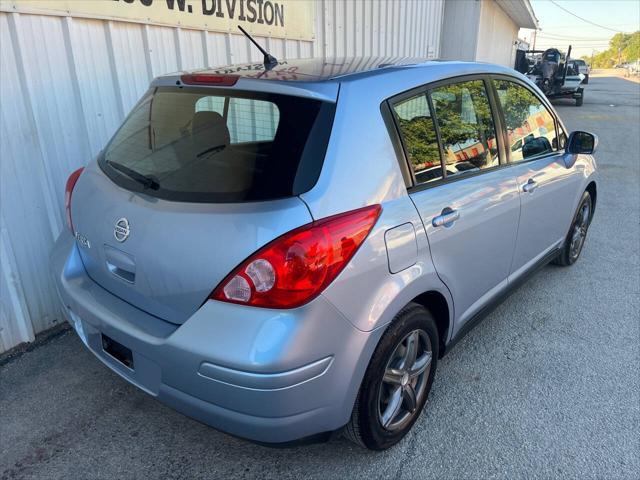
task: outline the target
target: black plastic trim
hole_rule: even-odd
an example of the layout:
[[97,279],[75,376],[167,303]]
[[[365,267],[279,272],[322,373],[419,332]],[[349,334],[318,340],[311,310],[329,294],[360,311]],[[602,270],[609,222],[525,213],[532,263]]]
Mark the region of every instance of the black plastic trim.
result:
[[[432,98],[429,90],[427,90],[425,94],[436,134],[436,140],[438,144],[438,149],[440,157],[441,169],[441,174],[442,176],[440,180],[446,179],[447,177],[445,157],[440,127],[439,123],[438,123]],[[420,185],[425,184],[430,182],[424,182],[420,184],[414,183],[414,185]]]
[[415,183],[415,176],[412,168],[410,168],[408,159],[406,155],[404,146],[402,142],[402,137],[398,129],[397,123],[395,122],[391,107],[388,101],[383,101],[380,106],[382,117],[386,127],[398,161],[406,187],[409,188]]
[[[299,439],[283,442],[274,443],[258,441],[249,439],[245,439],[255,444],[274,449],[285,449],[316,444],[326,443],[331,440],[339,437],[343,427],[334,431],[328,431],[310,435]],[[237,438],[243,438],[242,436]]]
[[490,77],[484,79],[485,89],[489,98],[490,106],[494,123],[494,127],[496,130],[496,138],[498,143],[499,165],[508,165],[510,159],[509,155],[510,149],[508,146],[508,136],[503,114],[494,83]]

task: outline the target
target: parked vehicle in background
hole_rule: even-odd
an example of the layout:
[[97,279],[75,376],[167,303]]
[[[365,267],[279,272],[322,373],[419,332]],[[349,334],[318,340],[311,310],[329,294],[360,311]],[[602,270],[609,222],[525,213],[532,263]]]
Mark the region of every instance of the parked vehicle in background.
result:
[[285,443],[306,438],[326,438],[339,431],[358,444],[377,451],[394,445],[410,430],[425,406],[439,358],[527,276],[551,260],[568,267],[579,259],[594,212],[597,196],[594,134],[567,131],[551,104],[530,80],[505,67],[476,63],[344,58],[279,61],[272,58],[260,63],[158,77],[98,157],[69,177],[65,194],[68,228],[60,235],[50,261],[63,308],[85,346],[109,368],[167,405],[221,430],[259,442]]
[[537,54],[542,54],[533,66],[528,68],[525,62],[517,61],[516,68],[519,72],[527,75],[529,79],[535,83],[548,98],[574,98],[577,106],[582,106],[584,98],[584,89],[581,85],[585,82],[585,75],[578,72],[574,67],[575,60],[571,59],[571,45],[566,54],[555,48],[550,48],[543,51],[539,50],[529,50],[524,53],[530,58],[537,58]]
[[580,74],[584,75],[583,84],[588,84],[589,81],[590,67],[584,60],[580,59],[573,59],[568,62],[569,68],[574,76]]

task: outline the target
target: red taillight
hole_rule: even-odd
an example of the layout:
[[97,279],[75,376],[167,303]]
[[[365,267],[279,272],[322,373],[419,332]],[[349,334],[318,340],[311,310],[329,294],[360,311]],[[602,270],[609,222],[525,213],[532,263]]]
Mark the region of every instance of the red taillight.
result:
[[65,192],[65,206],[67,227],[69,228],[72,233],[74,233],[73,225],[71,217],[71,199],[73,190],[79,177],[84,169],[84,167],[82,167],[73,172],[69,177],[66,183]]
[[316,221],[287,233],[268,244],[245,261],[230,274],[213,292],[210,297],[215,300],[269,308],[294,308],[310,301],[322,292],[337,276],[347,264],[370,232],[381,212],[381,205],[374,205]]
[[201,74],[190,74],[186,75],[182,75],[181,78],[182,83],[189,85],[204,85],[227,86],[233,86],[237,82],[239,77],[235,75]]

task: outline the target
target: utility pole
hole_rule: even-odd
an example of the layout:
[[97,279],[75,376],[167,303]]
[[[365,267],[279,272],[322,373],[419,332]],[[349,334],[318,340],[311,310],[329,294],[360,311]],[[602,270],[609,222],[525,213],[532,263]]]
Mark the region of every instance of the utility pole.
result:
[[536,28],[532,34],[533,36],[533,40],[532,44],[533,44],[531,49],[534,50],[535,50],[537,35],[537,30]]

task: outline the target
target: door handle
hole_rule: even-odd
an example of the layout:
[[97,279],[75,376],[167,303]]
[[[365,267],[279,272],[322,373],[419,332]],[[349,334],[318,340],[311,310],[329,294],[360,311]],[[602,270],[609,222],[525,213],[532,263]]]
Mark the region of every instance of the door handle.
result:
[[104,250],[106,265],[109,272],[121,279],[129,283],[135,283],[135,278],[136,268],[134,258],[130,255],[108,245],[104,245]]
[[135,283],[135,272],[127,270],[123,268],[117,266],[111,263],[107,260],[106,262],[107,268],[112,274],[129,283]]
[[459,211],[446,207],[441,213],[441,214],[433,218],[432,223],[433,227],[449,227],[453,225],[460,217]]
[[533,193],[538,186],[538,185],[533,178],[531,178],[522,186],[522,190],[527,193]]

